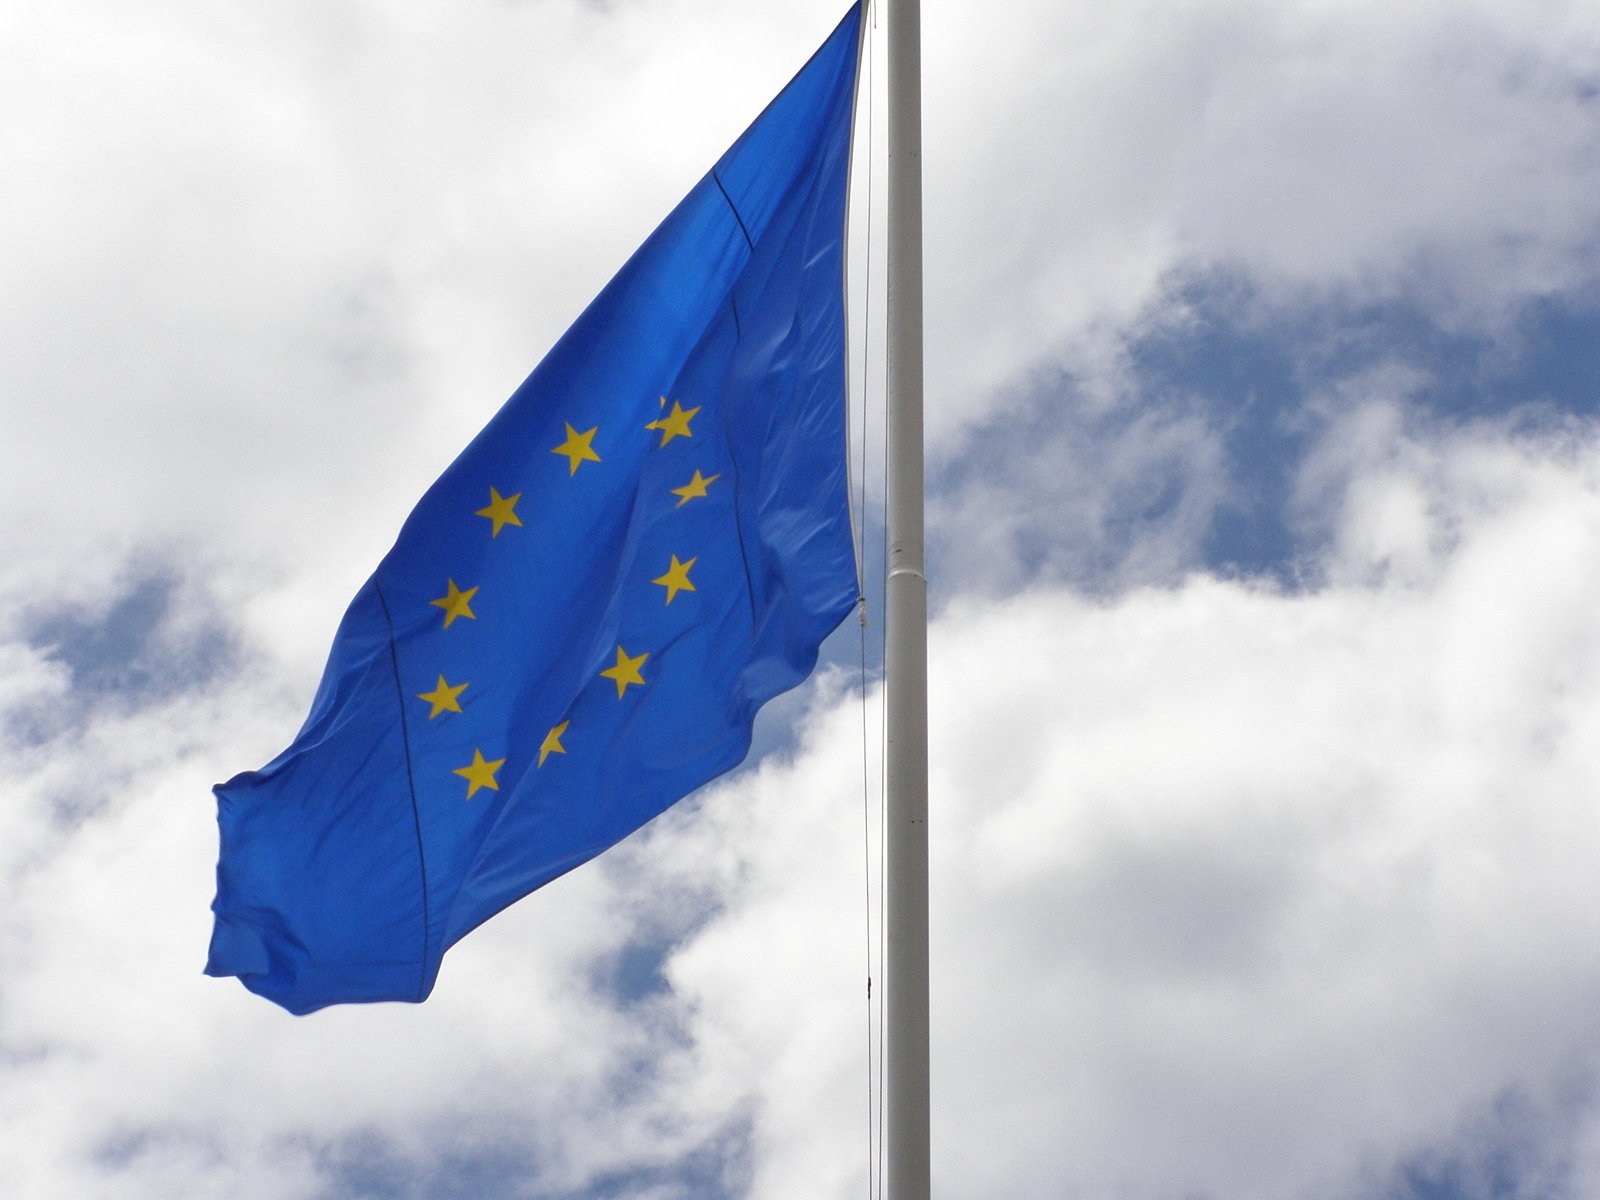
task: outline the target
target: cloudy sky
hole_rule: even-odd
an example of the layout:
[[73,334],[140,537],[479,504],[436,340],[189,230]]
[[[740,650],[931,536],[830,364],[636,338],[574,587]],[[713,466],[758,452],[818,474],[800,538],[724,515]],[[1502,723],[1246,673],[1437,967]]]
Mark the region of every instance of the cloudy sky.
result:
[[[1593,0],[1016,0],[1001,7],[927,0],[925,66],[936,1195],[1031,1200],[1450,1200],[1600,1196],[1600,12]],[[866,998],[878,717],[873,624],[863,693],[853,622],[830,644],[820,677],[763,718],[760,758],[455,947],[430,1001],[288,1016],[230,981],[202,977],[217,849],[211,784],[272,757],[300,725],[338,617],[418,497],[616,268],[838,21],[840,0],[284,0],[267,6],[178,0],[2,0],[0,30],[0,1160],[6,1193],[31,1198],[826,1200],[872,1194]],[[879,356],[866,355],[868,463],[878,461]]]

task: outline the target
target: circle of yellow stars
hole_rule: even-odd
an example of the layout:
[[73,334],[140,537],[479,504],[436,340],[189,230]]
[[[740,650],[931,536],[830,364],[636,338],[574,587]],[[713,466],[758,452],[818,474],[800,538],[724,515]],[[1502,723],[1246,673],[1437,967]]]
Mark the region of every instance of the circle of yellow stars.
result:
[[[620,644],[616,645],[615,662],[597,673],[615,684],[618,701],[625,699],[629,688],[649,685],[643,671],[651,652],[630,653]],[[571,422],[564,422],[565,439],[549,452],[567,458],[569,478],[575,477],[583,464],[605,461],[594,446],[598,425],[581,432]],[[490,521],[490,539],[497,539],[505,529],[525,527],[515,509],[523,493],[502,494],[494,485],[489,486],[489,503],[472,514]],[[486,759],[480,747],[474,747],[472,762],[451,772],[467,781],[466,800],[471,800],[481,791],[499,791],[497,775],[508,759]],[[657,448],[664,448],[676,438],[693,438],[691,423],[701,407],[685,409],[675,400],[669,412],[665,396],[659,398],[662,415],[643,428],[662,434]],[[454,578],[447,578],[445,595],[429,602],[443,611],[443,629],[448,629],[459,619],[477,620],[471,604],[480,586],[460,587]],[[471,685],[466,681],[451,683],[440,673],[433,689],[415,697],[429,705],[428,721],[447,713],[462,714],[461,696]],[[680,593],[697,591],[690,574],[699,558],[681,559],[673,553],[665,572],[650,582],[665,589],[664,604],[670,605]],[[708,497],[710,487],[722,478],[721,474],[705,475],[698,468],[684,485],[670,489],[679,509],[693,500]],[[536,768],[542,768],[550,756],[568,753],[562,741],[570,725],[570,718],[561,721],[547,732],[538,750]]]

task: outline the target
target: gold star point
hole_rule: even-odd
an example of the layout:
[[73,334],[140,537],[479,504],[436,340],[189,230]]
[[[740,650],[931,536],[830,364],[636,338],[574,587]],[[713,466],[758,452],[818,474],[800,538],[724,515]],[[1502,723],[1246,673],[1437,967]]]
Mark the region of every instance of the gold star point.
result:
[[680,590],[693,592],[697,590],[689,577],[689,571],[698,560],[694,558],[682,563],[674,553],[671,557],[671,563],[669,569],[664,575],[653,580],[654,584],[662,586],[666,589],[666,604],[670,604]]
[[618,698],[622,698],[628,685],[642,685],[646,682],[640,673],[640,669],[649,656],[648,652],[635,656],[628,656],[619,643],[617,650],[617,659],[615,665],[600,672],[600,676],[612,679],[616,683]]
[[463,711],[459,702],[460,695],[469,686],[466,682],[454,686],[448,685],[443,675],[439,675],[435,689],[431,692],[418,694],[417,698],[428,702],[431,706],[429,717],[430,721],[445,711],[459,713]]
[[537,766],[542,768],[548,755],[552,753],[565,754],[565,749],[559,740],[570,724],[570,720],[564,720],[551,729],[544,739],[539,750]]
[[470,602],[480,587],[475,586],[464,591],[457,586],[454,580],[450,578],[446,596],[430,601],[431,605],[443,609],[445,613],[444,627],[448,629],[457,617],[476,618],[470,607]]
[[552,449],[552,453],[566,456],[569,461],[569,475],[575,475],[580,464],[585,461],[601,462],[601,458],[592,446],[592,440],[597,430],[597,426],[581,433],[569,423],[565,423],[567,438],[562,444]]
[[674,401],[672,411],[644,426],[649,430],[661,431],[662,436],[659,445],[664,448],[675,436],[691,437],[690,420],[701,410],[699,406],[685,411],[679,402]]
[[491,503],[484,508],[475,511],[475,515],[489,519],[493,524],[491,537],[497,537],[500,531],[507,525],[522,527],[523,523],[515,512],[515,506],[521,497],[521,492],[508,497],[502,497],[492,485],[490,489]]
[[682,487],[671,489],[671,493],[680,497],[676,507],[681,507],[693,498],[703,498],[707,496],[709,485],[721,478],[719,473],[706,478],[697,468],[690,482]]
[[490,761],[484,759],[480,749],[474,748],[473,762],[465,767],[454,769],[453,773],[466,779],[469,785],[466,799],[471,800],[479,790],[486,789],[498,792],[499,787],[494,774],[504,765],[505,759]]

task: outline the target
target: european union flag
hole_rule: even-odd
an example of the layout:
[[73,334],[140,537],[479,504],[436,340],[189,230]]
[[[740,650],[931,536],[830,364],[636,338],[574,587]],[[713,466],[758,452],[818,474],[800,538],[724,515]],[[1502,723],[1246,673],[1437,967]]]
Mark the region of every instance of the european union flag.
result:
[[821,641],[853,607],[858,592],[846,483],[843,239],[860,8],[854,9],[783,92],[641,247],[421,501],[343,618],[307,721],[292,745],[266,766],[218,786],[221,857],[208,974],[230,977],[297,1014],[342,1002],[425,999],[447,948],[497,911],[602,851],[746,756],[758,707],[811,673]]

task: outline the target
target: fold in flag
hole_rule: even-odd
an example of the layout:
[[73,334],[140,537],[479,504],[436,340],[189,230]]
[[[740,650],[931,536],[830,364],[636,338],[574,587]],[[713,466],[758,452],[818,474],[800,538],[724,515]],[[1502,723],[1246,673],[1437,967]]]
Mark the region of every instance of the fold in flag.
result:
[[337,1003],[426,998],[446,949],[505,906],[599,853],[747,755],[755,711],[812,671],[821,641],[853,607],[858,592],[846,484],[843,236],[859,21],[859,6],[623,268],[423,498],[343,618],[307,721],[291,746],[266,766],[217,786],[221,848],[208,974],[231,977],[296,1014]]

